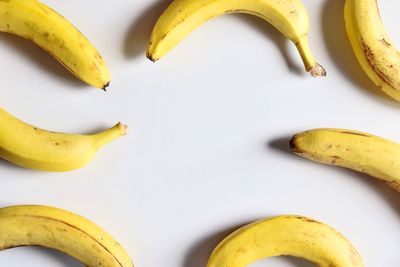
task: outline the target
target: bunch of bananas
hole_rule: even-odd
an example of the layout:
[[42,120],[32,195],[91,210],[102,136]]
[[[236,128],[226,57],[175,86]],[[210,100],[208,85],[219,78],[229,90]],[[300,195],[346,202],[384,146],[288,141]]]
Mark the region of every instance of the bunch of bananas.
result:
[[[361,258],[349,241],[334,229],[310,218],[288,215],[255,222],[239,229],[224,239],[215,249],[210,257],[207,267],[242,267],[262,258],[283,255],[290,255],[306,259],[320,266],[358,267],[363,265]],[[106,232],[88,220],[65,210],[44,206],[25,205],[9,207],[0,209],[0,250],[21,246],[41,246],[58,250],[74,257],[87,266],[128,267],[133,265],[126,251]],[[315,60],[308,43],[309,21],[307,12],[300,0],[174,0],[159,18],[151,34],[147,55],[150,60],[157,61],[184,39],[190,32],[209,19],[228,13],[245,13],[259,17],[270,23],[295,44],[306,70],[314,77],[327,75],[325,69]],[[101,55],[79,30],[51,8],[36,0],[0,0],[0,31],[15,34],[32,41],[46,51],[82,81],[92,86],[105,90],[110,85],[110,74]],[[120,123],[105,131],[90,135],[79,135],[60,133],[43,130],[19,120],[0,108],[0,157],[23,167],[52,172],[69,171],[80,168],[91,160],[98,149],[115,139],[126,134],[128,127]],[[290,143],[291,149],[300,156],[323,163],[340,166],[371,175],[385,182],[400,192],[400,145],[376,136],[356,131],[339,129],[316,129],[294,135]],[[361,66],[374,83],[393,99],[400,101],[400,56],[382,25],[376,0],[345,0],[345,25],[352,47]]]

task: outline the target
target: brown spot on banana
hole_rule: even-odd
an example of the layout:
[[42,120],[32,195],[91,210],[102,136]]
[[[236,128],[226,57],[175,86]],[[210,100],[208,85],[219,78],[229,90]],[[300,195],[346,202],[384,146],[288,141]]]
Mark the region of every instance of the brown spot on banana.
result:
[[388,42],[387,42],[385,38],[383,38],[380,40],[378,41],[380,42],[387,47],[391,47],[391,44]]
[[375,56],[375,54],[374,54],[369,46],[363,42],[362,43],[362,47],[368,63],[377,75],[386,83],[390,85],[393,89],[398,90],[398,89],[395,84],[391,77],[388,76],[379,69],[374,62]]
[[240,254],[238,255],[242,254],[243,255],[247,253],[247,250],[242,247],[241,247],[237,250],[237,254]]
[[341,157],[337,156],[331,156],[332,159],[331,162],[332,165],[335,165],[337,161],[338,160],[343,159]]
[[291,217],[287,217],[289,218],[293,218],[303,221],[313,223],[321,224],[321,223],[315,220],[302,216],[295,216]]

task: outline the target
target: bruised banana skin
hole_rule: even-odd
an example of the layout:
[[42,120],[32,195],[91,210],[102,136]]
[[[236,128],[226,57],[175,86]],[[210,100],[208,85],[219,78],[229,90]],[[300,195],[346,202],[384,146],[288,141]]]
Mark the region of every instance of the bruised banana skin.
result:
[[109,85],[110,79],[110,74],[102,57],[89,41],[69,22],[66,19],[44,4],[36,0],[0,0],[0,32],[5,32],[17,35],[26,39],[31,40],[51,55],[77,77],[88,84],[98,88],[105,89]]
[[344,13],[346,30],[353,50],[360,64],[364,71],[375,84],[386,94],[397,101],[400,101],[400,55],[385,29],[380,16],[377,1],[375,0],[346,0],[345,5]]
[[309,47],[308,39],[309,25],[309,19],[307,11],[302,3],[298,0],[248,0],[244,1],[238,0],[174,0],[159,18],[152,32],[149,45],[147,52],[147,56],[150,60],[155,61],[159,59],[176,46],[180,42],[191,32],[199,26],[212,18],[229,13],[245,13],[259,17],[270,23],[295,44],[300,54],[306,69],[313,76],[325,76],[326,72],[316,61]]
[[208,262],[207,267],[244,267],[260,259],[277,256],[293,256],[305,259],[310,261],[321,267],[360,267],[364,266],[359,254],[349,241],[338,232],[329,226],[306,217],[288,215],[260,221],[250,224],[239,229],[224,239],[214,250]]
[[117,138],[126,134],[128,127],[120,123],[109,129],[99,133],[90,135],[78,135],[52,132],[40,129],[34,126],[28,124],[16,118],[4,110],[0,108],[0,157],[23,167],[37,170],[57,172],[71,171],[79,168],[91,161],[98,149]]
[[132,267],[133,265],[128,254],[115,239],[102,229],[90,221],[80,216],[61,209],[45,206],[24,205],[26,206],[13,206],[0,209],[0,250],[23,246],[40,246],[57,250],[74,257],[88,267]]
[[330,165],[339,166],[363,173],[384,181],[398,191],[400,191],[400,144],[375,136],[369,134],[356,131],[340,129],[315,129],[294,135],[290,143],[291,149],[298,155],[314,161]]

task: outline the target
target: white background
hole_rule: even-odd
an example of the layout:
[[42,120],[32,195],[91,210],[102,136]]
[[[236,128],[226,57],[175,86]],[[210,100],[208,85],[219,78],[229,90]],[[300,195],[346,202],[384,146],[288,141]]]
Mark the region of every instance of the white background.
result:
[[[58,174],[26,170],[0,161],[0,206],[19,204],[45,204],[68,209],[89,218],[110,232],[128,251],[137,267],[203,267],[213,247],[234,228],[257,219],[283,214],[301,214],[326,222],[344,234],[360,252],[367,266],[388,267],[400,265],[398,246],[400,242],[400,195],[381,182],[353,172],[310,162],[288,153],[288,139],[296,132],[319,127],[335,127],[362,130],[400,142],[400,106],[379,94],[357,64],[344,31],[343,18],[343,0],[304,1],[310,13],[311,25],[310,40],[312,49],[318,60],[329,71],[326,78],[313,79],[303,71],[300,59],[293,45],[268,24],[259,19],[244,15],[229,15],[215,19],[200,27],[164,58],[154,65],[144,55],[152,25],[169,1],[163,0],[124,0],[114,1],[94,0],[44,1],[66,17],[88,37],[106,59],[113,78],[108,93],[86,86],[71,75],[51,57],[29,42],[7,34],[0,34],[1,106],[21,119],[46,129],[77,133],[88,133],[111,126],[118,121],[126,122],[131,128],[130,134],[103,148],[89,165],[78,171]],[[0,252],[0,266],[82,266],[72,259],[40,249],[19,248]],[[384,22],[395,41],[400,41],[398,0],[379,2]],[[312,266],[305,262],[282,257],[262,261],[251,266]]]

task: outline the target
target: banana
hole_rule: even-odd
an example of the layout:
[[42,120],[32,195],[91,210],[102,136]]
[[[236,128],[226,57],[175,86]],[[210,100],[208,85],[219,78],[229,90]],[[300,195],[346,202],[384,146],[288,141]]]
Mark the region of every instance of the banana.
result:
[[385,93],[394,99],[400,102],[400,56],[393,43],[386,31],[382,22],[376,0],[346,0],[344,13],[346,30],[352,47],[361,67],[373,82]]
[[364,173],[384,181],[400,192],[400,144],[375,136],[369,134],[356,131],[339,129],[316,129],[297,134],[291,139],[290,144],[291,148],[296,154],[314,161],[326,164],[338,166]]
[[70,23],[64,18],[49,7],[39,1],[33,0],[4,0],[0,2],[0,32],[7,32],[31,40],[51,55],[63,65],[72,73],[80,79],[88,84],[105,90],[110,81],[110,74],[103,59],[90,42]]
[[57,250],[69,255],[82,262],[85,266],[92,267],[133,267],[130,257],[117,241],[102,229],[90,221],[80,216],[64,210],[52,207],[32,205],[24,205],[22,206],[13,206],[0,209],[0,250],[8,249],[21,246],[40,246]]
[[161,16],[158,20],[152,32],[149,45],[147,52],[147,56],[151,61],[156,61],[173,48],[192,31],[209,19],[228,13],[245,13],[257,16],[265,20],[270,23],[295,44],[300,54],[306,69],[313,76],[325,76],[326,72],[316,61],[309,47],[308,39],[309,25],[309,18],[306,10],[300,0],[248,0],[244,1],[238,0],[174,0]]
[[0,157],[23,167],[39,170],[59,172],[64,171],[68,171],[80,168],[91,160],[99,148],[120,136],[126,135],[127,127],[120,123],[105,131],[91,135],[76,135],[52,132],[40,129],[34,126],[28,124],[16,118],[4,110],[0,108]]
[[364,266],[359,254],[349,241],[334,229],[322,223],[306,217],[298,216],[280,216],[275,218],[258,221],[243,227],[237,230],[222,241],[214,250],[208,262],[207,267],[243,267],[263,258],[287,255],[303,258],[312,262],[321,267],[328,267],[332,266],[341,267],[359,267]]

